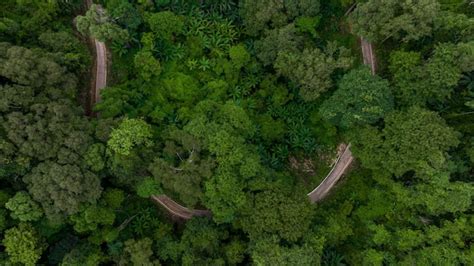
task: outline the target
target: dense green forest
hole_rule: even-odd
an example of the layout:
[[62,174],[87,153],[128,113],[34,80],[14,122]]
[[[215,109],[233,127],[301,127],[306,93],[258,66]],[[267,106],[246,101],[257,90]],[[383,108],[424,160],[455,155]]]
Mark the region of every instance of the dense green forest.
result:
[[[100,0],[88,8],[85,0],[0,0],[0,265],[427,265],[474,265],[474,4],[461,0]],[[343,178],[324,200],[312,205],[307,196],[329,173],[340,143],[350,143],[355,160]],[[108,48],[108,85],[101,93],[101,102],[90,105],[95,54],[90,38],[105,42]],[[212,217],[178,218],[149,197],[166,195],[186,208],[212,211]],[[377,59],[375,76],[363,63],[359,36],[373,44]]]

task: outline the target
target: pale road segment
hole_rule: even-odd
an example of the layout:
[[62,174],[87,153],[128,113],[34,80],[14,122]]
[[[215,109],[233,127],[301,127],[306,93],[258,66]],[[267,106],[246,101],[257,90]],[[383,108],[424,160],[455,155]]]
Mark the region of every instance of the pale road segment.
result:
[[101,101],[100,92],[102,89],[106,87],[107,81],[107,52],[105,43],[98,41],[94,39],[96,54],[96,66],[95,85],[94,98],[96,103]]
[[314,190],[307,194],[307,195],[312,203],[318,202],[327,196],[330,191],[343,175],[350,165],[354,159],[350,150],[350,143],[344,150],[344,151],[338,158],[332,169],[326,177]]
[[197,210],[189,209],[177,203],[167,196],[165,195],[154,195],[150,197],[153,201],[159,204],[164,207],[167,211],[174,215],[184,219],[190,219],[195,216],[202,217],[202,216],[207,217],[212,217],[212,215],[211,211],[207,210]]

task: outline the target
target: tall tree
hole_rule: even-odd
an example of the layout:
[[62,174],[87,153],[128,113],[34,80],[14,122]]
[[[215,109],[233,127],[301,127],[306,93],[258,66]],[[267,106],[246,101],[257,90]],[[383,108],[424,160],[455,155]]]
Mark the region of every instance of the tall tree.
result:
[[377,121],[393,108],[393,99],[390,87],[388,81],[376,76],[372,75],[368,68],[359,68],[352,71],[345,75],[339,83],[338,88],[332,96],[321,105],[320,110],[322,117],[344,128],[367,124],[371,124]]
[[108,14],[107,10],[103,9],[100,5],[92,4],[90,8],[86,13],[85,16],[78,16],[76,19],[76,25],[78,30],[83,34],[92,36],[92,37],[104,42],[116,42],[122,44],[128,41],[129,37],[129,33],[126,29],[122,29]]
[[120,155],[129,155],[134,147],[142,145],[146,146],[150,146],[152,144],[151,139],[152,135],[152,131],[151,126],[147,124],[144,120],[140,119],[131,119],[125,118],[118,126],[118,127],[111,132],[110,137],[107,143],[108,148]]
[[353,30],[356,34],[364,37],[371,41],[384,41],[390,38],[397,40],[401,40],[405,42],[411,41],[415,41],[423,37],[431,34],[435,18],[438,14],[440,7],[437,0],[418,0],[414,1],[408,0],[388,0],[384,1],[370,0],[364,3],[360,3],[352,14],[351,19]]
[[240,9],[240,14],[243,20],[247,33],[252,36],[256,36],[266,29],[277,28],[287,25],[297,17],[301,16],[312,17],[318,15],[320,7],[319,0],[305,0],[299,1],[277,0],[273,0],[269,1],[261,0],[254,1],[250,0],[239,1]]
[[338,69],[346,70],[352,65],[352,58],[350,57],[349,50],[343,47],[338,47],[336,43],[332,42],[323,50],[316,48],[311,49],[307,48],[300,52],[285,52],[279,53],[275,63],[275,68],[279,74],[286,77],[300,85],[300,96],[306,101],[311,101],[316,100],[319,96],[330,88],[333,84],[331,76]]
[[41,208],[31,197],[28,193],[24,191],[20,191],[15,194],[4,206],[11,211],[11,216],[16,219],[18,219],[23,222],[33,221],[37,220],[43,216],[43,212]]
[[28,191],[37,202],[40,202],[46,214],[52,217],[57,214],[73,214],[78,212],[81,204],[86,203],[90,203],[94,204],[100,196],[102,190],[99,177],[87,170],[82,169],[78,166],[69,164],[63,165],[50,161],[46,161],[33,168],[30,174],[26,175],[22,180],[28,184]]
[[436,113],[417,107],[412,107],[405,111],[397,111],[389,114],[385,119],[385,126],[381,133],[374,128],[368,127],[360,131],[353,137],[354,142],[354,153],[362,162],[364,166],[376,170],[383,170],[393,174],[398,177],[410,171],[414,171],[417,176],[421,178],[428,178],[434,174],[449,170],[448,169],[449,158],[447,154],[448,151],[459,144],[458,133],[448,126],[444,120]]
[[43,240],[35,229],[31,224],[21,223],[16,227],[12,228],[6,231],[2,242],[9,257],[9,261],[14,264],[20,263],[29,266],[36,265],[47,245],[45,244]]

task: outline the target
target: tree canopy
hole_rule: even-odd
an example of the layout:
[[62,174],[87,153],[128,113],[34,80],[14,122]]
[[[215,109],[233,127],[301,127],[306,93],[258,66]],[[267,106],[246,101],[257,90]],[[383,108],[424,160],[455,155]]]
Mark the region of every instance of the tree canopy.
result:
[[[0,265],[413,265],[474,265],[473,169],[474,165],[474,12],[468,0],[329,0],[160,0],[93,0],[4,0],[0,2],[0,215]],[[106,45],[106,56],[96,52],[96,40]],[[368,52],[374,57],[375,69],[366,67]],[[97,71],[98,60],[106,60],[106,72]],[[313,204],[314,195],[327,188],[326,195]],[[106,87],[96,89],[96,80],[106,79]],[[333,187],[329,178],[343,174]]]

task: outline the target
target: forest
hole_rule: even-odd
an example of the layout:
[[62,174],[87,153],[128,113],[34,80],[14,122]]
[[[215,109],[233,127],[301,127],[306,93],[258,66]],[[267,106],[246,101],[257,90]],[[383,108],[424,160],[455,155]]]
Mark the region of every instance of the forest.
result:
[[[465,0],[64,0],[0,0],[0,265],[272,265],[329,265],[474,265],[474,3]],[[326,179],[347,144],[354,158],[342,177],[323,199],[313,203],[307,195]],[[93,41],[106,44],[107,87],[96,91],[98,56]],[[363,46],[367,43],[374,60],[367,63]],[[179,215],[170,204],[178,206],[187,215]]]

